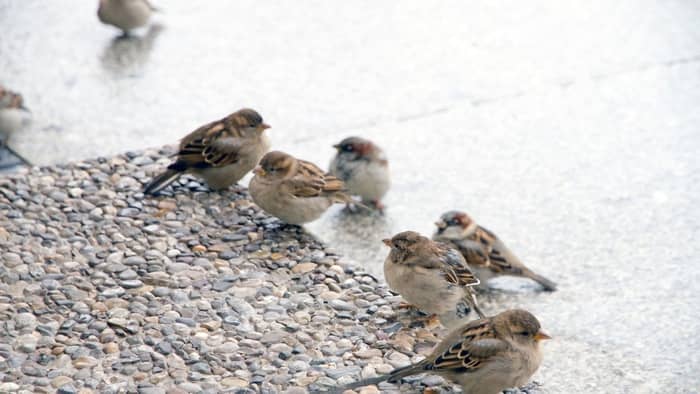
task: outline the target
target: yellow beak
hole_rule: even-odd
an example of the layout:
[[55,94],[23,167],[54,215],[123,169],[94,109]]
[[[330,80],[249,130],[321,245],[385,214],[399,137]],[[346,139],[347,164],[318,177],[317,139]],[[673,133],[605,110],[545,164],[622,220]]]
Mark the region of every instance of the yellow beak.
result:
[[262,131],[269,128],[271,127],[269,125],[265,123],[262,123],[258,126],[258,130],[261,131]]
[[383,239],[382,242],[386,245],[390,247],[392,246],[391,241],[391,239]]
[[439,229],[443,229],[447,227],[447,225],[444,221],[440,220],[441,221],[436,221],[435,224]]
[[541,330],[535,334],[534,339],[537,341],[547,340],[552,339],[552,337],[546,333]]
[[255,168],[253,171],[254,175],[263,177],[266,175],[266,171],[259,165],[255,167]]

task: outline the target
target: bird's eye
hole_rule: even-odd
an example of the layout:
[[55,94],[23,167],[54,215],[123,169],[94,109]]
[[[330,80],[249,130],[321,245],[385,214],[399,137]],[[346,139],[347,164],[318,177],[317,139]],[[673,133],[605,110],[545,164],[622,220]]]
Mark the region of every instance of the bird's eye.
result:
[[352,145],[346,144],[348,145],[343,145],[342,150],[348,152],[352,152],[354,150]]
[[517,333],[517,335],[525,337],[529,337],[530,335],[530,333],[528,332],[521,332]]

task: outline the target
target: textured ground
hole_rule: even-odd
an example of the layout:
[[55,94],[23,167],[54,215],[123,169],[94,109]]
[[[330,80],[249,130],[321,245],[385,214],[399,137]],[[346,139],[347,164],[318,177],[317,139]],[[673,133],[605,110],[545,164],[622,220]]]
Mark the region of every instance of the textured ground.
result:
[[[316,389],[382,373],[416,360],[436,342],[434,334],[422,328],[408,330],[410,315],[399,322],[394,310],[398,299],[373,277],[342,261],[341,257],[299,228],[281,225],[250,203],[244,190],[210,194],[199,183],[184,178],[171,197],[145,198],[140,190],[149,172],[162,167],[153,158],[168,160],[152,151],[145,155],[133,154],[62,166],[31,169],[0,179],[0,307],[3,334],[0,340],[0,392],[131,392],[148,393],[171,392],[304,392],[300,387]],[[450,391],[441,378],[426,376],[408,380],[401,391],[418,390],[424,385]],[[396,385],[381,385],[385,391],[397,390]]]
[[269,131],[273,146],[325,166],[333,153],[330,145],[353,133],[371,138],[387,151],[393,176],[385,217],[348,216],[336,208],[305,228],[348,261],[379,278],[386,249],[379,240],[407,228],[430,234],[437,217],[446,209],[461,208],[502,237],[528,265],[560,283],[558,292],[544,295],[528,282],[499,280],[491,284],[499,289],[484,299],[489,314],[515,306],[533,311],[556,339],[547,344],[544,365],[536,377],[543,391],[584,393],[697,392],[700,385],[700,242],[700,132],[700,2],[689,0],[574,0],[401,2],[300,0],[294,2],[209,0],[205,5],[185,0],[163,0],[157,26],[129,40],[116,39],[116,31],[97,22],[94,3],[82,0],[0,0],[0,81],[23,93],[35,119],[29,131],[17,135],[9,144],[34,164],[48,165],[170,144],[196,127],[245,105],[258,109],[273,127]]

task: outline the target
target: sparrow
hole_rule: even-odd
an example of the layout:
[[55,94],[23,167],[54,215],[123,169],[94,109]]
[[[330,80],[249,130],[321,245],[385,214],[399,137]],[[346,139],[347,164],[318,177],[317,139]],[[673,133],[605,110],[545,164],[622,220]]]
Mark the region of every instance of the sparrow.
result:
[[342,181],[332,175],[326,174],[318,167],[312,163],[298,159],[281,151],[271,151],[264,156],[254,171],[254,176],[249,185],[249,190],[253,200],[263,210],[289,224],[298,225],[312,221],[320,217],[333,203],[348,203],[352,201],[351,197],[345,193],[344,185]]
[[129,31],[146,25],[151,17],[152,12],[157,10],[154,6],[150,4],[148,0],[100,0],[97,14],[99,19],[102,23],[114,26],[122,30],[125,36],[129,34]]
[[222,119],[203,125],[183,138],[180,143],[176,161],[168,166],[166,171],[154,178],[144,189],[145,194],[156,194],[181,175],[188,172],[201,176],[212,189],[219,190],[236,183],[254,168],[264,153],[269,150],[270,143],[264,132],[269,127],[258,113],[252,109],[244,108],[233,113]]
[[381,200],[390,187],[390,178],[387,158],[382,149],[367,139],[356,137],[349,137],[332,146],[338,151],[329,166],[329,173],[342,180],[345,184],[349,193],[360,197],[365,205],[371,205],[380,210],[384,209]]
[[473,273],[460,253],[446,244],[435,242],[413,231],[407,231],[396,234],[393,238],[382,240],[391,250],[384,263],[385,278],[390,288],[398,293],[409,303],[423,311],[437,316],[444,326],[451,328],[460,323],[457,311],[458,304],[464,299],[481,318],[485,316],[478,306],[472,286],[478,285],[479,281]]
[[0,147],[8,139],[10,135],[19,130],[30,120],[31,116],[29,111],[24,105],[23,97],[18,93],[9,90],[0,85]]
[[445,337],[426,358],[414,364],[398,368],[386,375],[360,381],[331,390],[338,393],[351,389],[379,383],[383,381],[394,383],[405,377],[422,373],[432,373],[437,374],[461,386],[463,392],[470,394],[497,394],[508,388],[524,386],[540,366],[543,358],[540,342],[552,338],[542,330],[540,324],[535,316],[524,310],[512,309],[487,318],[472,321],[454,330]]
[[448,243],[460,251],[483,285],[491,278],[501,276],[512,276],[529,278],[537,282],[547,291],[556,291],[556,283],[532,271],[523,264],[505,245],[494,233],[480,226],[465,213],[458,211],[450,211],[443,214],[440,220],[436,222],[437,230],[433,236],[434,240]]

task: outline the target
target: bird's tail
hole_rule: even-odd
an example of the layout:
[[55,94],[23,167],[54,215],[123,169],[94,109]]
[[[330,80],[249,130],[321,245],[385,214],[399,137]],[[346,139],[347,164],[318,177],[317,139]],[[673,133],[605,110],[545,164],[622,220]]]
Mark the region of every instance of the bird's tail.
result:
[[557,284],[545,277],[528,270],[528,271],[523,272],[524,276],[533,280],[540,284],[544,289],[546,291],[555,291],[557,287]]
[[144,191],[145,194],[155,195],[156,194],[166,187],[178,177],[181,173],[181,171],[176,170],[169,168],[167,170],[154,178],[149,184],[145,186]]
[[347,390],[351,390],[357,388],[372,385],[376,385],[384,381],[394,383],[404,377],[419,373],[423,371],[423,366],[422,361],[418,363],[398,368],[388,374],[362,380],[338,387],[331,388],[327,393],[332,394],[340,394]]

